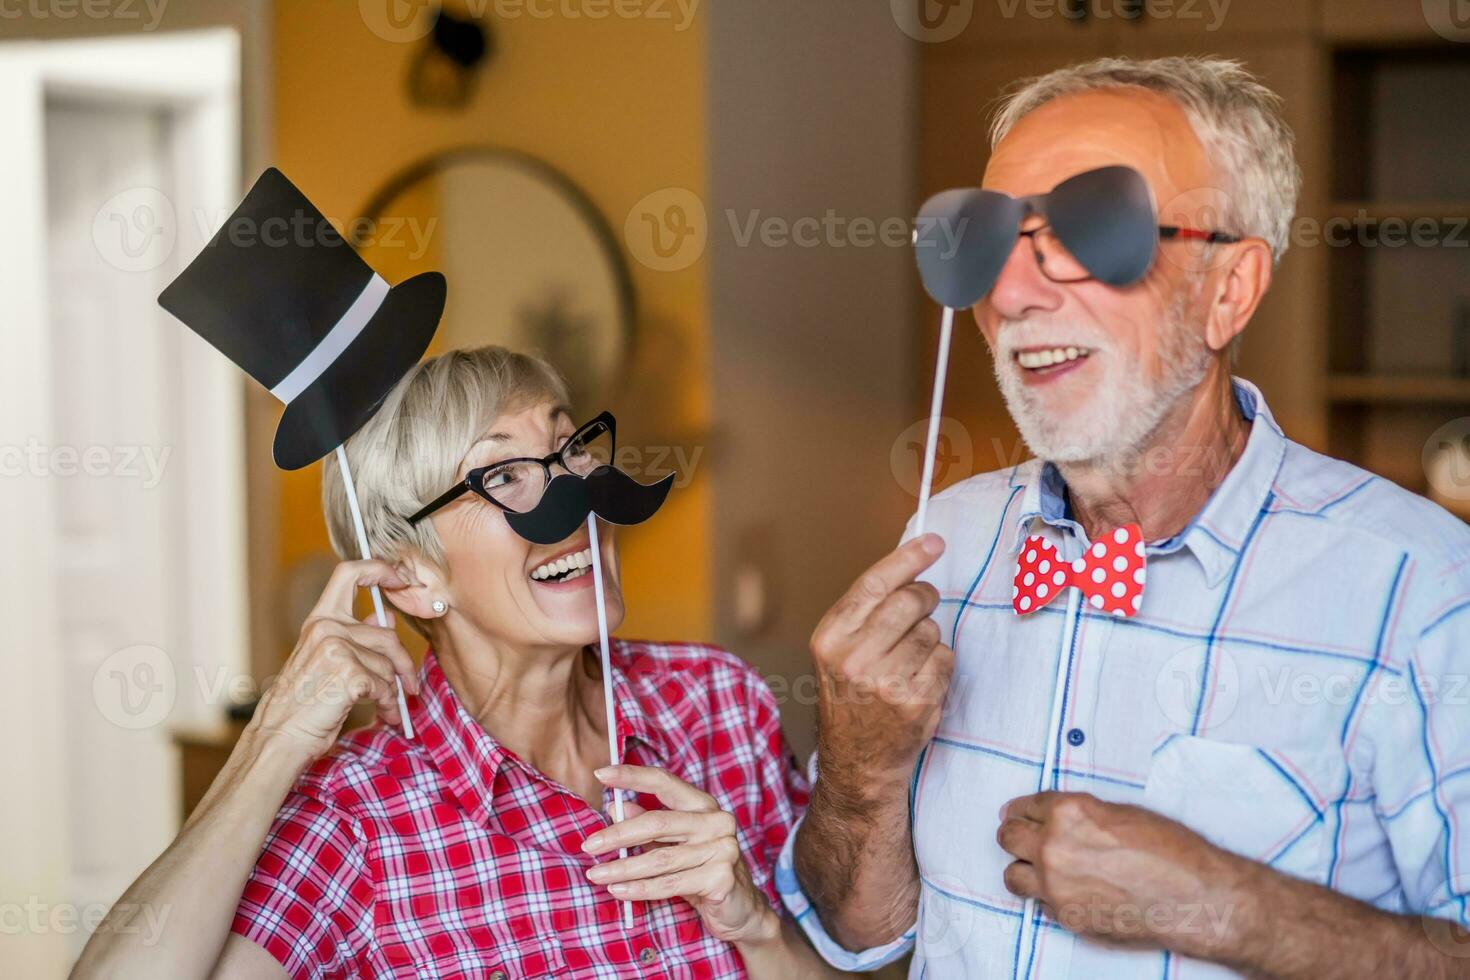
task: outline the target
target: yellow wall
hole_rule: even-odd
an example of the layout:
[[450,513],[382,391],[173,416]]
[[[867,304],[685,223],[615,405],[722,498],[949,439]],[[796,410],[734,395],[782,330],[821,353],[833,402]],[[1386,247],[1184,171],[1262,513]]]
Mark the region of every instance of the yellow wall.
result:
[[[582,186],[619,236],[634,202],[661,187],[684,187],[705,196],[705,40],[702,14],[682,31],[678,4],[661,5],[673,18],[495,17],[496,3],[481,0],[474,8],[490,11],[498,49],[471,104],[462,111],[425,110],[409,106],[404,81],[407,62],[420,44],[386,41],[370,29],[356,0],[279,0],[275,5],[275,161],[331,217],[355,215],[387,175],[436,149],[478,141],[508,146],[539,155]],[[692,485],[676,491],[654,521],[622,535],[623,576],[630,609],[622,636],[704,640],[711,631],[707,481],[698,472]],[[703,261],[679,272],[654,272],[630,259],[646,361],[656,361],[658,349],[681,351],[679,362],[656,379],[676,418],[619,417],[624,439],[708,430],[706,279]],[[279,559],[283,568],[304,555],[329,548],[319,508],[320,466],[279,476]],[[535,10],[563,10],[563,3],[541,2]]]

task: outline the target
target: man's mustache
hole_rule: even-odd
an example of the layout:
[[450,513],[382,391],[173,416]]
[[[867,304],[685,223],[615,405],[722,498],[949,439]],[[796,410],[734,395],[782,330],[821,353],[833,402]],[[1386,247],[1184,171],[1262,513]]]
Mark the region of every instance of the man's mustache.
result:
[[519,536],[535,544],[550,545],[564,540],[586,521],[590,512],[610,523],[625,526],[641,523],[654,515],[664,502],[671,488],[675,474],[671,473],[655,483],[645,486],[611,465],[602,465],[585,477],[559,475],[550,482],[536,507],[523,513],[506,513],[506,520]]

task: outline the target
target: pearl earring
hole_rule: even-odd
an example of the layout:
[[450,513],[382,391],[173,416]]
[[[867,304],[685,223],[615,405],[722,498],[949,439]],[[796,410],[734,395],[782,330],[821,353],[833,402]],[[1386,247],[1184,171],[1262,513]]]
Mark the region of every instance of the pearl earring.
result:
[[448,607],[444,601],[435,599],[432,604],[433,611],[437,614],[441,615],[444,614]]

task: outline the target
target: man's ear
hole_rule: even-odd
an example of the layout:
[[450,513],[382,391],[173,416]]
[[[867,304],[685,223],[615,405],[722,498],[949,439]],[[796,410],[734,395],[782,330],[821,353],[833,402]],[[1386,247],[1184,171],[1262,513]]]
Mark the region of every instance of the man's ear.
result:
[[1234,338],[1243,331],[1270,286],[1273,273],[1272,252],[1263,239],[1248,238],[1230,247],[1235,251],[1218,284],[1207,322],[1206,339],[1211,349],[1217,352],[1225,350]]
[[384,594],[394,606],[404,613],[421,620],[440,618],[444,613],[435,611],[433,604],[436,599],[444,602],[448,601],[448,589],[442,572],[439,568],[416,553],[407,552],[395,562],[395,568],[411,585],[403,589],[384,590]]

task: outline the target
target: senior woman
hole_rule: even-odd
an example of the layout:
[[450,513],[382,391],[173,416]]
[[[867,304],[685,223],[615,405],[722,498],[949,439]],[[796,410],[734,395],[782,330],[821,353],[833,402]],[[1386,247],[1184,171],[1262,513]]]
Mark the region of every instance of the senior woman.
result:
[[[221,774],[175,841],[129,890],[119,908],[167,910],[165,931],[151,949],[117,916],[108,916],[87,945],[74,976],[206,977],[432,976],[437,977],[784,977],[830,975],[780,913],[772,875],[777,856],[808,790],[783,741],[773,697],[756,673],[727,652],[703,646],[614,641],[611,676],[624,765],[610,765],[600,665],[590,646],[598,636],[586,527],[554,546],[529,545],[512,531],[496,501],[538,490],[546,472],[576,467],[593,452],[566,411],[566,390],[553,368],[534,357],[486,347],[447,353],[415,366],[346,445],[375,561],[344,561],[336,568],[279,677],[265,695]],[[355,591],[376,583],[430,646],[418,671],[393,630],[353,618]],[[329,460],[323,503],[335,549],[350,554],[354,536],[347,504]],[[614,629],[624,616],[614,533],[601,525],[608,623]],[[407,519],[473,470],[484,468],[478,493],[464,493],[415,524]],[[364,697],[377,703],[378,724],[337,737],[350,707]],[[611,824],[605,814],[612,786],[638,794],[623,823]],[[415,740],[402,737],[394,676],[404,684]],[[622,902],[633,901],[633,927],[623,926]]]

